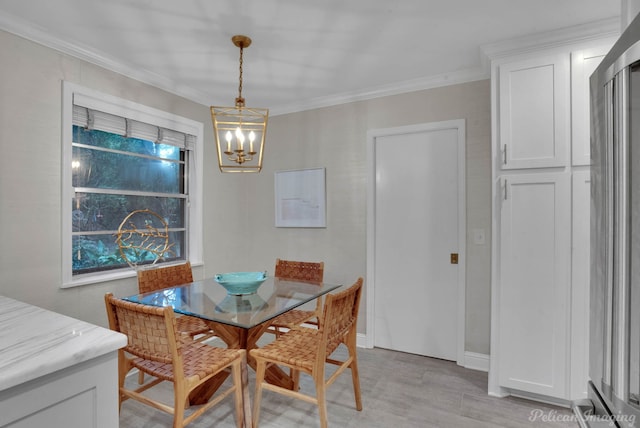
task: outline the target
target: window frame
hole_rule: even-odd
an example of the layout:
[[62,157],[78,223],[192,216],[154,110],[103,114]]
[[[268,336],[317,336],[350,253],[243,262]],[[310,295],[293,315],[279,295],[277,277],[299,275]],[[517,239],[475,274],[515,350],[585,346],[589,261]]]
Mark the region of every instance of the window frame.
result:
[[72,270],[72,202],[75,192],[72,182],[72,166],[73,112],[74,98],[82,99],[81,104],[96,110],[196,136],[194,147],[188,147],[187,170],[188,197],[185,224],[187,228],[187,244],[185,256],[193,265],[202,264],[203,244],[202,238],[203,226],[203,139],[204,127],[203,123],[161,110],[106,94],[69,82],[63,81],[62,120],[62,153],[61,230],[62,250],[61,254],[62,270],[61,289],[103,282],[136,276],[136,270],[129,268],[73,275]]

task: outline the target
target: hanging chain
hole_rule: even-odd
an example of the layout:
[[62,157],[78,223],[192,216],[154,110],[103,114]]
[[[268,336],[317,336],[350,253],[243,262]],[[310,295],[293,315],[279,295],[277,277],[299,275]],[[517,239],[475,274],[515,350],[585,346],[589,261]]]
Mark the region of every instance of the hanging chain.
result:
[[243,72],[243,46],[241,43],[240,49],[239,70],[239,88],[238,86],[239,93],[238,100],[241,100],[242,104],[244,104],[244,100],[242,97]]

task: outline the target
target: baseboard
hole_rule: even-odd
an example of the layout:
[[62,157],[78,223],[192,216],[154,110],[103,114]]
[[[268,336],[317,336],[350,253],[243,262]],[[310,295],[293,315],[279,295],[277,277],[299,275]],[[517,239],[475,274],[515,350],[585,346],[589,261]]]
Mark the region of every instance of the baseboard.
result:
[[[464,354],[464,358],[463,367],[474,370],[489,372],[489,363],[490,359],[489,355],[466,351]],[[357,336],[356,343],[357,347],[364,348],[373,348],[372,344],[368,343],[366,334],[358,333]]]
[[489,355],[477,353],[466,351],[464,357],[464,367],[470,369],[487,372],[489,371],[489,365],[490,357]]
[[533,393],[517,390],[509,389],[510,395],[521,398],[546,404],[556,405],[560,407],[571,408],[571,400],[564,399],[552,397],[544,395]]
[[367,338],[365,334],[359,333],[357,335],[356,342],[356,346],[362,348],[371,348],[367,343]]

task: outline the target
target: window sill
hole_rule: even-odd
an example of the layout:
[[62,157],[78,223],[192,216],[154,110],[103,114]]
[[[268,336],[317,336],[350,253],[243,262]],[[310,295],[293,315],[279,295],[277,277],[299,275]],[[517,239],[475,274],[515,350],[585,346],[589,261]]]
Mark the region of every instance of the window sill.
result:
[[61,288],[68,288],[105,282],[132,277],[136,277],[136,271],[131,269],[122,270],[106,273],[102,272],[95,274],[86,274],[75,277],[69,282],[62,283]]
[[[60,288],[69,288],[106,282],[122,279],[136,277],[137,275],[136,270],[132,269],[124,269],[111,272],[102,272],[91,274],[78,275],[77,277],[72,278],[72,280],[67,282],[63,282]],[[202,261],[195,261],[191,263],[192,267],[204,266]]]

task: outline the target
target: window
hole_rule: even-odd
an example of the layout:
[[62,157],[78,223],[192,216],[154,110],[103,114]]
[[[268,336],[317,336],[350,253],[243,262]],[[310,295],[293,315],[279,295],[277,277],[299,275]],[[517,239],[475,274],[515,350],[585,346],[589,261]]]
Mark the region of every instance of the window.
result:
[[[63,190],[62,194],[63,288],[136,275],[127,262],[137,265],[152,263],[160,254],[162,261],[190,260],[194,263],[201,262],[202,232],[201,196],[202,164],[202,123],[83,88],[64,82],[63,127]],[[145,244],[135,251],[126,252],[125,260],[116,241],[118,229],[125,219],[139,230],[150,224],[163,235],[166,231],[168,245],[162,248]],[[130,213],[140,214],[134,219]]]

